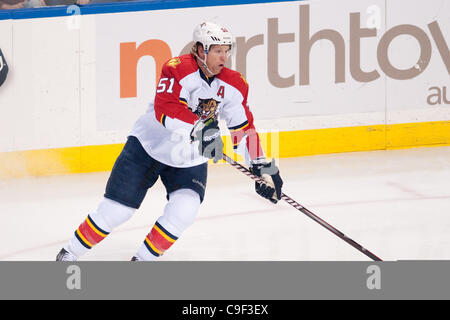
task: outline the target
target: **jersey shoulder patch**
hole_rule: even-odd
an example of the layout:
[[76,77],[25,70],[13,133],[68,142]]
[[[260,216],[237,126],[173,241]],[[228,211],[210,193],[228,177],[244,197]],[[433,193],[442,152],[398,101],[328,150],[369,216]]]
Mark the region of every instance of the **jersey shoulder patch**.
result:
[[171,74],[175,76],[179,80],[190,74],[195,72],[198,70],[198,66],[195,60],[191,54],[187,54],[178,57],[174,57],[168,60],[163,66],[163,73],[167,74]]

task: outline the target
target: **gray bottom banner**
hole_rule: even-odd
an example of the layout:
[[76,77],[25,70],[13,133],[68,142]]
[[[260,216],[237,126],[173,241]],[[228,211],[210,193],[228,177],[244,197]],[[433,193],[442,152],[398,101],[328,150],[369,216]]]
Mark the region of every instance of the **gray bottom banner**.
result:
[[212,262],[206,261],[184,262],[79,262],[73,263],[51,262],[29,262],[5,261],[0,263],[0,299],[40,300],[83,299],[184,300],[324,300],[433,299],[450,299],[450,261],[408,261],[386,262],[300,262],[282,261]]

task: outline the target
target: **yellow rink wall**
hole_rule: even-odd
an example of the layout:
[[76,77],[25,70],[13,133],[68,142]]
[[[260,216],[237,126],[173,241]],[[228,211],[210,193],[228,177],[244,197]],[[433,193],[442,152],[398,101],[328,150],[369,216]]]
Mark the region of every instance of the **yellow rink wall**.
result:
[[[264,133],[260,134],[261,141],[267,157],[284,158],[333,153],[361,151],[382,150],[427,146],[450,145],[450,121],[438,121],[436,122],[427,122],[415,123],[334,128]],[[10,177],[39,176],[107,171],[111,170],[115,160],[123,148],[123,144],[104,145],[10,152],[0,153],[0,177]],[[228,135],[224,140],[224,151],[229,155],[242,162],[242,157],[234,154],[230,138]]]

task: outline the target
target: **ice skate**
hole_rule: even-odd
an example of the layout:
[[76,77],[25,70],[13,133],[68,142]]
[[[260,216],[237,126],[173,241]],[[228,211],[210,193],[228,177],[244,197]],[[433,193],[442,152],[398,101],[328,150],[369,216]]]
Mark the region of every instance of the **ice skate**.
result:
[[63,248],[62,248],[60,252],[58,254],[56,258],[56,261],[76,261],[77,259],[77,257],[76,257],[69,252]]

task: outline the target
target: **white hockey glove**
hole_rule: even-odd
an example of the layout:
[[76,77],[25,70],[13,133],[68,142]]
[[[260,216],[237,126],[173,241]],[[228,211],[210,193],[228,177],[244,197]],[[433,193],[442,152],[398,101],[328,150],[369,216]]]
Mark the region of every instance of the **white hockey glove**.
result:
[[280,176],[278,167],[275,165],[275,161],[273,158],[271,163],[263,162],[252,163],[249,169],[250,169],[251,173],[263,179],[266,183],[255,182],[255,189],[258,194],[264,198],[269,199],[272,203],[276,203],[281,200],[283,181]]

